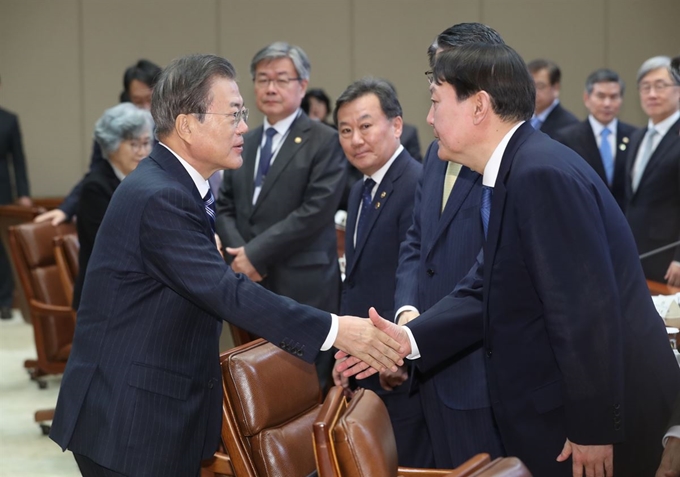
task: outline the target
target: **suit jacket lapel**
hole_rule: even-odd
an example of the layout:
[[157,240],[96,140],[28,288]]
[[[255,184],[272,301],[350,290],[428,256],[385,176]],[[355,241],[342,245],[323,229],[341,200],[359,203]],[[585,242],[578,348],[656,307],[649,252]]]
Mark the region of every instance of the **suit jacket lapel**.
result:
[[[424,167],[432,167],[432,172],[423,173],[423,179],[421,195],[422,204],[421,208],[425,213],[421,224],[423,237],[434,237],[440,219],[442,203],[442,193],[444,184],[447,165],[446,161],[441,160],[435,156],[436,163]],[[433,244],[434,240],[428,242]]]
[[678,140],[678,135],[680,127],[680,120],[678,120],[667,132],[661,140],[652,154],[644,170],[637,190],[640,190],[646,180],[652,172],[667,155],[667,150],[671,148],[674,142]]
[[646,128],[635,131],[632,135],[629,146],[626,163],[625,187],[626,193],[626,198],[629,199],[634,195],[632,189],[632,182],[633,168],[638,151],[646,132]]
[[348,276],[353,267],[355,251],[354,238],[358,213],[358,210],[361,199],[360,198],[363,180],[362,180],[352,187],[347,203],[348,213],[346,223],[345,246],[346,263],[352,265],[346,268],[346,276]]
[[255,166],[257,155],[262,138],[263,130],[263,126],[259,126],[246,141],[244,149],[244,157],[242,169],[240,170],[243,179],[246,185],[247,200],[243,202],[248,204],[248,209],[252,214],[252,200],[254,192]]
[[[488,291],[491,279],[491,272],[495,258],[503,219],[507,193],[505,184],[516,154],[519,148],[535,131],[529,122],[525,122],[514,134],[510,140],[503,155],[499,171],[493,193],[487,238],[483,247],[484,261],[483,271],[484,277],[483,286],[485,291]],[[487,309],[488,305],[488,293],[483,293],[483,313],[486,321],[488,317]]]
[[[365,225],[366,231],[361,237],[357,237],[356,247],[354,249],[354,257],[352,265],[358,261],[363,250],[366,242],[378,218],[391,196],[394,189],[394,183],[402,173],[407,161],[407,151],[404,149],[391,165],[377,189],[372,202],[367,219],[368,220]],[[347,276],[351,275],[353,265],[347,272]]]
[[591,165],[602,179],[607,183],[606,173],[603,164],[602,159],[592,127],[588,119],[586,119],[582,124],[584,125],[582,138],[584,147],[587,152],[587,156],[593,158]]
[[300,115],[295,119],[268,172],[257,200],[252,210],[256,210],[269,193],[282,172],[293,158],[297,152],[309,139],[309,132],[311,128],[311,121],[304,112],[300,112]]

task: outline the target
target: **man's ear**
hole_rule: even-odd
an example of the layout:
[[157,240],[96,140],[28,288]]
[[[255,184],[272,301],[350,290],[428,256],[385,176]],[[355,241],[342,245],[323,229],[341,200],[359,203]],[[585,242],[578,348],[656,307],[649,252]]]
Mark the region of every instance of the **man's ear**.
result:
[[191,143],[193,127],[193,122],[195,118],[189,115],[185,114],[181,114],[176,117],[175,122],[175,129],[179,137],[184,141],[188,143]]
[[493,114],[493,108],[490,95],[486,91],[482,91],[477,92],[474,96],[473,101],[473,123],[476,125],[480,124],[489,114]]
[[394,128],[396,138],[400,138],[401,137],[403,130],[403,119],[401,116],[397,116],[391,120]]

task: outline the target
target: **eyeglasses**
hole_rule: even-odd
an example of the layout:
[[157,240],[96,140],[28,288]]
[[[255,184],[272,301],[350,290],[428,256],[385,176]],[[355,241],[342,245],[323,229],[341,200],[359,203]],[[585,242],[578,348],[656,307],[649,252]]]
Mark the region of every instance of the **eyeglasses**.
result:
[[[211,113],[207,112],[202,114],[217,115],[226,116],[227,118],[231,118],[233,121],[233,125],[234,127],[238,126],[241,120],[247,122],[249,115],[249,111],[247,108],[243,108],[237,112],[231,113],[219,113],[213,112]],[[192,113],[195,114],[201,114],[199,113]]]
[[128,143],[133,151],[138,152],[140,152],[144,150],[150,149],[151,145],[151,141],[149,140],[139,140],[133,139],[128,141]]
[[654,83],[643,83],[638,85],[638,89],[641,93],[645,94],[649,94],[653,89],[657,92],[662,93],[666,89],[671,87],[678,86],[678,85],[667,83],[662,81],[658,81]]
[[272,82],[278,89],[283,89],[287,88],[292,81],[301,81],[303,78],[298,77],[294,78],[282,77],[278,77],[274,79],[263,77],[258,77],[255,81],[256,87],[264,89],[268,87]]
[[427,78],[428,83],[431,85],[434,83],[434,75],[432,70],[429,70],[424,73]]

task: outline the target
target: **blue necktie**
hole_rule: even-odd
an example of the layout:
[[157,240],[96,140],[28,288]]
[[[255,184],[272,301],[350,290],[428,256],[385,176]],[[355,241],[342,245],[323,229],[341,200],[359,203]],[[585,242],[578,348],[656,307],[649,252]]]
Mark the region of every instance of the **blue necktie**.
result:
[[366,178],[363,185],[361,211],[358,222],[357,229],[356,242],[358,242],[364,231],[365,226],[368,220],[368,214],[369,214],[372,201],[371,193],[376,183],[372,178]]
[[203,198],[205,211],[209,219],[213,233],[215,232],[215,217],[216,215],[215,200],[211,190],[209,188],[207,192]]
[[540,130],[543,122],[539,117],[535,116],[533,117],[532,117],[530,121],[532,126],[535,130]]
[[266,140],[264,145],[261,150],[260,155],[259,165],[255,180],[255,187],[261,187],[264,179],[269,169],[271,160],[273,154],[272,149],[272,138],[278,132],[272,126],[266,130]]
[[600,153],[604,167],[605,173],[607,180],[608,185],[611,186],[613,182],[614,170],[614,162],[611,147],[609,143],[608,138],[611,132],[608,128],[604,128],[601,133]]
[[483,186],[482,197],[482,201],[480,211],[485,238],[487,237],[491,205],[492,198],[493,192],[493,188],[488,186]]

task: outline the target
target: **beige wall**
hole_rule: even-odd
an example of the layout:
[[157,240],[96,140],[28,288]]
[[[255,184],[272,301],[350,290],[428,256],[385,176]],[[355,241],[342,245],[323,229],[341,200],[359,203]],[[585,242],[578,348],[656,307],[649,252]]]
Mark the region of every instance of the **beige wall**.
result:
[[[311,87],[322,87],[335,99],[352,80],[370,74],[390,79],[398,89],[406,120],[417,125],[424,149],[431,139],[431,130],[424,121],[430,102],[423,73],[428,68],[425,50],[436,34],[456,22],[479,21],[494,27],[527,61],[540,56],[553,59],[563,68],[563,104],[581,117],[585,115],[581,97],[584,79],[591,70],[605,66],[617,70],[630,87],[622,118],[639,126],[645,123],[634,86],[636,70],[644,59],[658,54],[675,55],[680,53],[680,35],[676,20],[680,17],[680,1],[676,0],[0,0],[0,105],[20,114],[33,196],[64,195],[87,169],[93,124],[105,108],[114,105],[122,88],[122,71],[142,56],[164,66],[173,58],[190,52],[217,53],[231,59],[239,73],[242,93],[248,105],[254,104],[248,69],[250,58],[259,48],[272,41],[285,40],[302,46],[312,61]],[[256,127],[261,121],[261,115],[255,113],[249,124]]]

